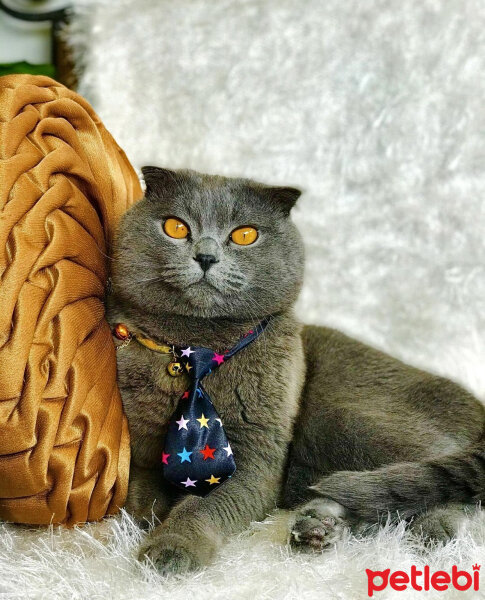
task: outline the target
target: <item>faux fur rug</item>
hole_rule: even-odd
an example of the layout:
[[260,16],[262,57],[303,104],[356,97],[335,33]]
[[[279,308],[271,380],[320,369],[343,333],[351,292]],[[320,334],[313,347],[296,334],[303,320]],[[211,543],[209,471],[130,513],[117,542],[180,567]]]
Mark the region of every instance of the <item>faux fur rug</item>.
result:
[[[485,5],[475,0],[344,0],[118,0],[76,0],[74,24],[68,35],[85,67],[79,86],[137,168],[146,163],[252,177],[271,183],[291,183],[306,190],[294,215],[307,243],[306,284],[297,309],[304,321],[331,324],[417,365],[451,377],[485,399],[485,149],[485,111]],[[458,541],[423,556],[401,529],[387,529],[368,539],[349,538],[328,554],[312,557],[292,556],[287,547],[271,541],[282,530],[270,521],[230,544],[217,564],[202,574],[168,582],[132,561],[141,534],[125,517],[72,532],[32,532],[5,525],[0,535],[0,598],[4,586],[6,597],[175,598],[366,598],[365,568],[407,569],[411,563],[446,568],[455,563],[469,570],[474,562],[485,563],[485,519],[476,515]],[[393,592],[389,588],[375,597],[467,597],[468,592]]]
[[[255,524],[250,532],[232,540],[216,563],[204,571],[194,575],[166,578],[159,576],[149,565],[137,563],[135,557],[142,534],[127,514],[75,530],[50,529],[41,533],[11,526],[0,526],[0,598],[11,600],[40,599],[51,600],[188,600],[355,600],[367,598],[367,579],[365,569],[379,570],[388,568],[410,572],[411,565],[429,565],[432,571],[444,569],[451,573],[451,565],[459,565],[472,573],[472,564],[485,562],[485,520],[478,514],[473,515],[458,539],[444,546],[428,551],[405,531],[403,526],[392,527],[384,526],[372,537],[349,537],[323,555],[310,556],[292,552],[285,544],[287,516],[282,511],[262,524]],[[397,592],[389,588],[373,594],[376,600],[407,599],[439,600],[443,598],[464,599],[485,597],[484,592],[464,591]]]

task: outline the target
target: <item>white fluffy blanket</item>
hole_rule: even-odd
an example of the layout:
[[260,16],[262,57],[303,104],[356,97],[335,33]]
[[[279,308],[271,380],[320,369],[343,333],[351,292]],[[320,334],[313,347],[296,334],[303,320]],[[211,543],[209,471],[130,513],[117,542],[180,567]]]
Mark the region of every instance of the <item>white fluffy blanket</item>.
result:
[[[306,284],[297,309],[304,321],[331,324],[415,364],[454,378],[485,399],[485,169],[485,110],[485,5],[474,0],[304,0],[75,0],[76,14],[70,36],[85,67],[80,87],[137,168],[147,163],[253,177],[271,183],[291,183],[306,190],[294,215],[307,243]],[[228,546],[216,565],[202,574],[165,582],[148,569],[132,560],[141,534],[125,517],[75,531],[29,531],[9,525],[0,530],[0,597],[93,598],[268,598],[366,598],[365,568],[408,568],[411,563],[445,567],[457,563],[470,570],[472,562],[485,562],[485,520],[476,515],[458,541],[422,556],[399,527],[365,539],[350,538],[325,555],[310,558],[292,555],[287,547],[272,540],[282,538],[282,528],[267,522]],[[429,598],[447,596],[444,592],[393,592],[389,589],[376,597]],[[467,593],[450,592],[448,597],[467,597]]]

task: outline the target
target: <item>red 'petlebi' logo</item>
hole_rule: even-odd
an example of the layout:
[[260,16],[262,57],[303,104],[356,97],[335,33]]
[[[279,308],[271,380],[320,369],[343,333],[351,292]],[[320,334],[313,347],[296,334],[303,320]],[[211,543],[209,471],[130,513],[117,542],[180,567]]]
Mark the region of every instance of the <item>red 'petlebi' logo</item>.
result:
[[478,591],[479,585],[480,565],[474,564],[472,567],[472,573],[464,570],[458,570],[458,566],[452,566],[451,574],[445,571],[441,571],[431,572],[429,566],[424,566],[423,571],[420,570],[413,564],[409,574],[401,570],[391,572],[389,568],[382,571],[374,571],[370,569],[366,569],[368,581],[368,596],[372,597],[374,593],[385,589],[388,585],[393,589],[397,591],[405,591],[409,586],[416,591],[427,591],[433,589],[440,591],[446,591],[450,586],[459,591],[465,591],[469,589],[473,586],[473,590]]

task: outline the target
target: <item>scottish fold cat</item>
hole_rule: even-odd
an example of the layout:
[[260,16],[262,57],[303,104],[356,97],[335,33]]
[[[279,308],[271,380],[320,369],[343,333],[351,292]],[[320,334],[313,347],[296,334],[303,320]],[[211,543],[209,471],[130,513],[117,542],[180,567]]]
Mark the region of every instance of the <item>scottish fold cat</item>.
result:
[[[138,519],[151,521],[152,509],[161,523],[146,537],[139,558],[148,557],[161,572],[182,572],[210,564],[228,538],[280,507],[290,508],[289,540],[297,549],[320,550],[336,542],[346,528],[377,521],[379,514],[396,513],[429,538],[449,539],[463,517],[463,505],[483,499],[485,487],[484,410],[481,403],[455,383],[414,368],[329,328],[301,325],[292,311],[301,286],[304,268],[303,242],[289,215],[301,192],[291,187],[273,187],[245,180],[149,167],[142,169],[147,187],[145,197],[124,215],[116,238],[108,315],[112,325],[121,324],[129,336],[118,352],[118,378],[131,433],[132,459],[127,507]],[[221,354],[265,318],[269,323],[262,334],[203,381],[223,424],[238,468],[230,479],[204,497],[187,494],[163,478],[162,461],[165,435],[182,396],[191,384],[191,374],[182,366],[173,372],[182,348],[207,347]]]

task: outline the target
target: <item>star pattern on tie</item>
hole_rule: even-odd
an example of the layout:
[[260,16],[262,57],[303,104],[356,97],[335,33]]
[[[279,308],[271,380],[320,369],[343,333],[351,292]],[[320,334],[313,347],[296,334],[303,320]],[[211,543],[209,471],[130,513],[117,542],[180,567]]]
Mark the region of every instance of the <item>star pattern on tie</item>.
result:
[[186,480],[181,482],[186,488],[189,487],[196,487],[196,484],[197,480],[191,480],[188,476]]
[[191,462],[191,458],[190,457],[193,453],[192,451],[188,452],[184,446],[182,452],[176,454],[181,458],[181,463],[186,462]]
[[268,321],[264,320],[257,327],[242,336],[234,346],[222,352],[220,347],[217,351],[201,346],[174,348],[174,355],[183,359],[182,363],[187,375],[190,379],[190,386],[182,393],[175,411],[168,422],[161,461],[165,478],[180,489],[199,496],[205,496],[215,490],[232,477],[236,468],[232,449],[220,418],[214,405],[203,384],[203,379],[213,372],[212,378],[217,375],[217,370],[234,355],[256,339],[264,330]]
[[233,453],[230,444],[228,443],[227,447],[223,447],[223,450],[226,451],[228,457],[232,455],[233,455]]
[[201,416],[201,417],[197,419],[196,419],[200,424],[200,428],[204,427],[208,428],[208,423],[209,419],[206,418],[203,412]]
[[203,455],[204,461],[208,459],[208,458],[213,459],[214,459],[214,453],[216,450],[216,448],[210,448],[208,444],[207,443],[205,447],[203,450],[199,450],[199,452]]
[[189,423],[191,421],[189,420],[184,419],[184,418],[183,414],[180,419],[181,420],[175,421],[179,426],[178,428],[179,430],[183,429],[187,430],[187,423]]
[[218,484],[220,480],[220,477],[215,477],[212,473],[210,478],[205,480],[206,481],[211,485],[216,484]]
[[219,365],[221,365],[224,361],[225,356],[217,353],[214,353],[213,359],[212,360],[216,362]]

